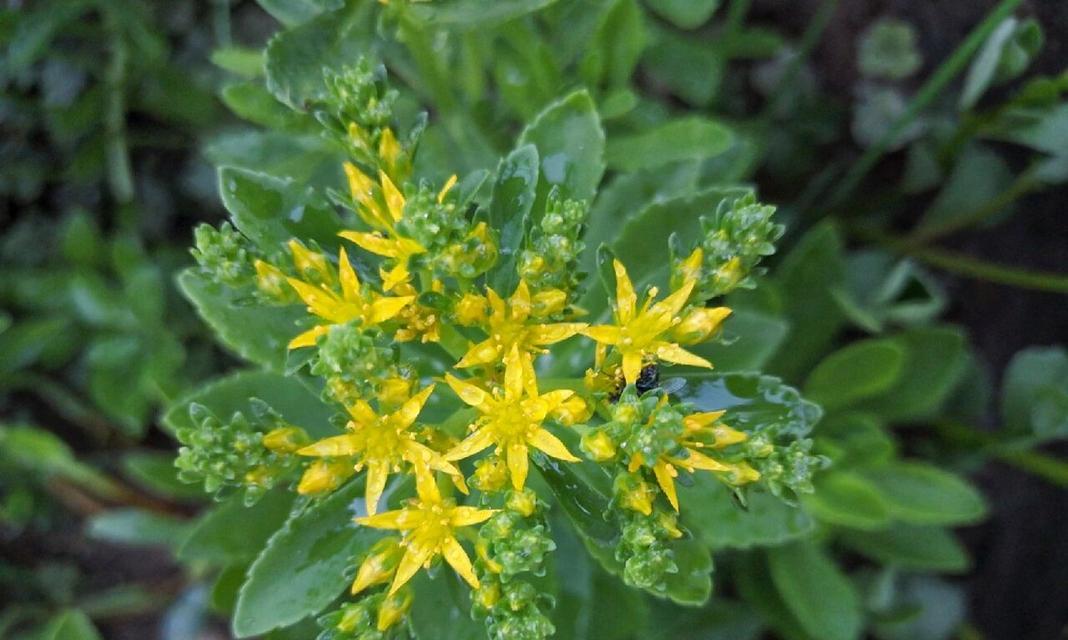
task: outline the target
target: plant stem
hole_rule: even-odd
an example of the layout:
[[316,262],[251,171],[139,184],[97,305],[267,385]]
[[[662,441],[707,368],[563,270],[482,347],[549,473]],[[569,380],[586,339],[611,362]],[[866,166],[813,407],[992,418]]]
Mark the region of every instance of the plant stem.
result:
[[104,76],[106,99],[104,122],[107,145],[108,181],[111,194],[117,205],[120,227],[130,229],[134,224],[132,204],[135,195],[133,178],[126,136],[126,104],[125,91],[128,51],[121,25],[120,10],[105,3],[101,7],[111,50]]
[[1001,0],[991,13],[979,24],[957,48],[949,58],[944,61],[917,93],[907,108],[877,143],[866,151],[846,175],[832,194],[829,201],[832,206],[840,204],[852,195],[861,182],[887,152],[893,142],[916,118],[919,114],[931,104],[966,66],[973,55],[1002,21],[1018,7],[1022,0]]
[[801,38],[799,48],[795,56],[791,59],[780,80],[777,91],[768,101],[758,119],[767,125],[793,86],[797,76],[803,64],[809,57],[821,38],[838,4],[838,0],[824,0],[821,4],[807,26]]
[[939,421],[932,424],[936,431],[947,440],[953,441],[965,446],[982,448],[984,452],[1004,462],[1060,487],[1068,487],[1068,463],[1040,452],[1011,450],[995,436],[952,421]]

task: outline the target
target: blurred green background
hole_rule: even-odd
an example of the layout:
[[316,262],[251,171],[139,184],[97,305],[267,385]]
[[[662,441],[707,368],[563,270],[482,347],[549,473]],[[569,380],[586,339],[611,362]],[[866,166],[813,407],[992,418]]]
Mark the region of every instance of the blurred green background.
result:
[[[1058,0],[927,2],[923,0],[814,2],[673,0],[560,2],[548,13],[470,30],[461,41],[458,65],[440,64],[447,88],[415,85],[413,94],[435,106],[424,158],[477,166],[496,156],[524,120],[576,84],[590,85],[609,132],[609,168],[645,171],[643,180],[611,183],[606,209],[668,193],[685,175],[664,169],[677,160],[698,159],[700,176],[754,183],[789,228],[766,290],[792,292],[794,301],[749,298],[751,340],[767,352],[746,355],[826,403],[844,402],[833,394],[835,361],[825,357],[863,338],[911,336],[941,326],[948,341],[914,344],[920,380],[939,390],[919,421],[906,405],[891,418],[898,442],[903,452],[969,472],[990,503],[988,520],[960,531],[973,565],[947,580],[969,611],[946,638],[1057,638],[1068,622],[1068,495],[1064,437],[1068,435],[1068,356],[1058,346],[1068,339],[1068,240],[1063,211],[1068,177],[1068,12]],[[277,31],[305,23],[335,4],[325,0],[172,3],[125,0],[6,1],[0,8],[0,385],[0,637],[85,638],[94,624],[104,638],[227,638],[223,618],[212,618],[205,571],[176,561],[173,548],[208,501],[173,475],[174,440],[160,424],[160,411],[194,385],[235,366],[173,284],[175,271],[188,265],[193,226],[224,219],[214,166],[248,164],[312,182],[337,173],[302,134],[304,122],[276,102],[262,84],[262,48]],[[701,147],[707,119],[733,127],[743,142],[714,157]],[[472,1],[451,0],[430,21],[460,16]],[[567,34],[582,32],[576,16],[590,18],[592,38],[574,42]],[[938,374],[948,358],[958,362],[951,374]],[[410,83],[411,69],[390,68]],[[843,567],[860,562],[847,552]]]

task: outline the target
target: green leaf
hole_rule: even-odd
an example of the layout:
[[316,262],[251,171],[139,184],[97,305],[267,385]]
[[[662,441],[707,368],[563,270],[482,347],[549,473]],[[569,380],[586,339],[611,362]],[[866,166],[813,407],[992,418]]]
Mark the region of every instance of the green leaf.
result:
[[342,165],[344,157],[322,137],[278,132],[247,131],[220,135],[211,139],[205,149],[205,156],[217,167],[225,166],[244,169],[254,172],[262,172],[280,179],[292,179],[294,183],[322,190],[344,184]]
[[853,640],[860,637],[863,622],[859,597],[850,581],[816,543],[809,541],[800,541],[767,550],[768,564],[773,582],[784,602],[806,632],[821,640]]
[[1021,21],[1014,17],[1008,17],[991,33],[970,66],[964,83],[959,102],[959,109],[964,110],[971,109],[988,89],[996,83],[1011,79],[1023,72],[1041,48],[1043,40],[1043,34],[1038,22],[1033,19]]
[[347,586],[345,575],[357,556],[367,550],[382,535],[378,530],[355,526],[352,518],[365,514],[362,482],[351,482],[323,500],[292,516],[280,530],[271,537],[263,551],[250,566],[246,581],[241,588],[233,619],[233,632],[238,637],[244,638],[292,624],[317,613],[333,601]]
[[[721,373],[702,370],[680,376],[687,384],[675,392],[681,400],[691,403],[699,411],[727,410],[724,420],[735,428],[748,432],[758,430],[787,434],[799,438],[807,435],[822,416],[822,412],[818,406],[805,400],[795,389],[786,385],[778,378],[743,372]],[[674,382],[667,378],[664,385],[670,385]]]
[[733,140],[732,131],[721,124],[707,119],[694,116],[674,120],[638,133],[625,136],[615,136],[609,139],[605,155],[610,168],[621,171],[633,171],[685,160],[700,160],[721,154],[731,147]]
[[265,371],[245,371],[231,374],[206,384],[184,396],[169,406],[163,417],[163,422],[171,431],[194,427],[189,415],[189,406],[195,403],[204,406],[221,418],[227,418],[237,412],[248,412],[250,398],[258,398],[266,402],[288,422],[305,429],[314,437],[318,438],[336,434],[336,430],[329,422],[335,411],[296,376],[287,376]]
[[981,144],[973,143],[962,150],[952,171],[934,200],[928,208],[916,229],[919,234],[945,226],[949,227],[970,216],[1002,195],[1012,184],[1014,177],[1011,169],[1002,155]]
[[536,215],[544,210],[545,199],[551,186],[561,186],[565,197],[581,200],[592,200],[604,171],[604,157],[605,137],[593,100],[586,90],[578,90],[547,106],[522,132],[517,146],[533,143],[539,151],[541,175],[538,187],[537,204],[534,208]]
[[469,612],[471,607],[468,586],[462,584],[450,568],[437,571],[432,579],[428,572],[422,571],[412,579],[413,601],[420,602],[418,606],[413,606],[407,619],[411,625],[416,640],[484,640],[487,636],[485,625],[473,620]]
[[259,306],[248,304],[231,289],[212,282],[204,278],[192,268],[179,273],[178,284],[185,297],[192,302],[200,315],[214,331],[220,342],[242,358],[275,371],[284,371],[288,342],[301,331],[297,323],[307,317],[305,309],[299,306],[275,307]]
[[91,538],[110,542],[134,545],[149,545],[174,546],[184,537],[189,523],[170,516],[166,516],[134,508],[124,508],[105,512],[92,517],[88,524],[87,535]]
[[[758,613],[745,603],[718,595],[701,609],[683,609],[666,603],[654,602],[652,607],[653,615],[647,626],[636,635],[634,624],[626,627],[630,633],[620,638],[648,640],[757,640],[761,635],[763,624]],[[630,612],[623,610],[618,614],[624,618]]]
[[179,480],[174,462],[175,458],[174,453],[160,453],[147,451],[132,451],[122,458],[123,473],[140,486],[160,496],[172,499],[187,501],[202,501],[205,497],[202,488],[184,483]]
[[236,115],[246,121],[271,129],[293,129],[302,122],[300,115],[279,102],[275,98],[259,81],[246,81],[227,85],[222,90],[220,95],[225,105]]
[[831,292],[844,283],[846,271],[842,239],[836,227],[830,223],[821,223],[807,232],[784,258],[776,270],[775,281],[783,298],[786,319],[790,322],[790,331],[786,339],[789,349],[780,350],[768,367],[769,371],[792,381],[801,379],[803,374],[830,347],[845,321]]
[[74,453],[66,443],[54,434],[46,430],[28,426],[12,426],[0,425],[0,460],[15,467],[20,472],[45,478],[56,476],[64,478],[103,497],[117,498],[121,490],[111,479],[91,466],[76,459]]
[[413,14],[428,23],[445,26],[456,26],[465,28],[478,27],[486,27],[509,21],[540,10],[553,4],[557,0],[495,0],[491,3],[486,3],[481,0],[454,0],[424,5],[414,5],[410,8]]
[[721,0],[658,0],[650,3],[650,7],[661,16],[676,26],[683,29],[694,29],[704,24],[709,19],[719,6]]
[[503,295],[508,295],[515,287],[518,281],[516,261],[529,224],[529,216],[536,197],[539,174],[539,159],[537,147],[529,144],[518,147],[502,160],[498,169],[489,210],[489,223],[499,236],[499,259],[491,278],[492,287]]
[[690,477],[691,485],[679,483],[678,489],[680,504],[691,507],[684,510],[683,521],[694,529],[695,535],[714,551],[726,548],[746,548],[776,545],[809,534],[815,524],[804,510],[787,504],[780,499],[765,492],[752,492],[747,497],[747,503],[744,508],[738,505],[731,499],[729,489],[708,474],[698,473]]
[[589,40],[581,64],[581,74],[588,86],[629,87],[636,66],[647,41],[643,11],[637,0],[614,0],[602,15],[593,38]]
[[256,0],[261,7],[287,27],[292,27],[306,22],[327,11],[331,11],[341,8],[344,4],[343,0]]
[[374,7],[369,3],[355,3],[352,7],[333,12],[323,13],[296,27],[276,35],[267,45],[265,67],[268,90],[280,101],[298,110],[305,110],[314,102],[324,99],[327,95],[324,80],[324,70],[339,71],[370,49],[369,42],[375,21],[371,16]]
[[1006,428],[1018,433],[1029,433],[1041,439],[1067,437],[1068,433],[1068,352],[1059,347],[1036,347],[1020,351],[1014,356],[1007,369],[1002,391],[1001,407],[1002,419]]
[[749,553],[741,556],[734,577],[739,593],[750,606],[759,613],[762,619],[786,640],[818,640],[806,633],[788,607],[771,579],[767,558],[764,553]]
[[[613,554],[620,532],[602,516],[609,509],[608,480],[603,469],[591,463],[576,465],[564,465],[542,455],[533,460],[542,476],[575,528],[590,554],[611,574],[622,577],[623,565]],[[712,558],[706,546],[690,536],[669,543],[680,571],[667,577],[660,590],[651,592],[659,597],[666,597],[679,604],[689,606],[700,606],[707,601],[711,593]],[[603,480],[597,488],[590,483],[592,478]],[[582,467],[584,472],[580,475],[572,467]]]
[[82,611],[69,609],[54,616],[48,621],[44,629],[38,637],[41,640],[101,640],[101,636],[88,617]]
[[884,427],[880,420],[869,414],[849,412],[829,416],[818,424],[816,429],[817,441],[817,448],[823,450],[827,441],[840,455],[830,455],[835,462],[834,467],[870,465],[888,461],[896,452],[896,442]]
[[255,78],[263,75],[264,56],[262,51],[257,48],[234,47],[221,48],[214,50],[211,55],[211,62],[222,69],[247,78]]
[[837,470],[819,474],[814,481],[815,491],[802,497],[802,501],[807,511],[820,521],[845,527],[859,529],[873,529],[885,526],[890,521],[890,510],[877,489],[867,479],[853,472]]
[[897,462],[863,470],[863,474],[880,492],[890,511],[892,517],[907,523],[926,525],[955,525],[975,522],[983,518],[986,512],[986,506],[981,494],[961,477],[928,464],[912,462]]
[[966,363],[965,337],[959,328],[938,325],[915,328],[894,336],[893,340],[903,349],[905,356],[900,375],[896,383],[882,394],[856,403],[855,408],[873,413],[891,422],[907,422],[920,420],[935,414],[945,402],[964,371]]
[[876,395],[889,389],[899,378],[905,356],[904,349],[894,341],[886,339],[858,341],[828,355],[810,372],[804,387],[805,395],[829,410],[845,407],[860,399]]
[[270,253],[281,249],[286,242],[295,237],[305,241],[311,239],[326,247],[335,247],[339,244],[337,234],[343,227],[334,210],[324,203],[313,202],[315,196],[293,180],[273,177],[265,174],[231,167],[223,167],[218,170],[219,190],[223,203],[230,214],[235,227],[265,251]]
[[970,562],[966,551],[951,532],[946,529],[938,527],[897,524],[883,531],[842,531],[837,534],[837,540],[847,547],[880,563],[912,571],[947,572],[962,572],[968,569]]
[[177,557],[184,562],[207,562],[224,565],[252,560],[261,551],[268,540],[287,520],[296,495],[286,487],[268,492],[252,506],[245,507],[243,495],[234,496],[203,514],[193,526],[189,534],[178,549]]
[[699,108],[710,107],[719,92],[725,73],[726,59],[721,42],[717,39],[689,37],[681,33],[657,30],[655,39],[645,50],[642,61],[643,70],[665,86],[670,93],[689,105]]
[[723,372],[740,371],[759,371],[770,360],[783,344],[790,325],[783,319],[758,311],[734,307],[733,312],[723,324],[722,341],[712,341],[686,348],[690,351],[708,359],[713,363],[717,371]]

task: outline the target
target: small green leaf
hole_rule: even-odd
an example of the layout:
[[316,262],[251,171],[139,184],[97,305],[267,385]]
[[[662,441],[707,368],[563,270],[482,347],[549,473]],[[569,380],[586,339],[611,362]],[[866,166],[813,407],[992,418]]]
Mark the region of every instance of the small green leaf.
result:
[[253,505],[246,507],[242,495],[234,496],[203,514],[193,526],[189,534],[178,549],[178,558],[184,562],[208,562],[223,565],[252,560],[261,551],[268,540],[287,520],[296,495],[286,487],[268,492]]
[[885,391],[898,381],[905,355],[903,348],[891,339],[857,341],[825,357],[809,375],[804,388],[805,395],[829,410],[845,407],[860,399],[873,396]]
[[743,599],[758,612],[763,621],[785,640],[824,640],[815,638],[804,631],[799,622],[790,610],[771,578],[766,556],[762,553],[747,553],[739,558],[735,579],[738,590]]
[[87,535],[91,538],[110,542],[134,545],[148,545],[175,546],[184,536],[189,526],[187,522],[171,517],[132,508],[125,508],[104,512],[92,517],[88,524]]
[[265,67],[268,90],[279,100],[295,109],[304,110],[314,102],[326,97],[326,86],[324,82],[324,70],[338,71],[347,64],[351,64],[370,49],[369,41],[375,21],[371,16],[374,7],[368,3],[356,3],[349,8],[323,13],[293,28],[276,35],[267,45]]
[[211,62],[220,68],[247,78],[255,78],[263,75],[264,56],[262,51],[257,48],[248,48],[233,46],[214,50],[211,55]]
[[633,171],[686,160],[700,160],[718,155],[730,148],[733,138],[730,129],[716,122],[695,116],[671,121],[639,133],[626,136],[615,136],[609,139],[606,154],[607,163],[610,168],[622,171]]
[[970,562],[966,551],[951,532],[946,529],[937,527],[897,524],[883,531],[840,531],[837,536],[838,542],[880,563],[913,571],[948,572],[962,572],[968,569]]
[[508,295],[514,288],[518,280],[516,265],[519,251],[529,225],[529,216],[536,197],[539,174],[539,159],[537,147],[529,144],[517,148],[501,161],[493,188],[489,212],[489,225],[498,232],[499,240],[499,259],[491,278],[494,289],[503,295]]
[[271,129],[293,129],[301,122],[300,115],[279,102],[275,98],[259,81],[246,81],[226,85],[221,92],[222,101],[234,114],[246,121]]
[[906,422],[919,420],[935,414],[948,398],[964,371],[966,366],[965,337],[959,328],[935,325],[913,328],[892,338],[904,352],[905,356],[900,375],[894,385],[883,393],[855,404],[855,408],[876,414],[890,422]]
[[1014,17],[1008,17],[992,32],[973,61],[965,79],[959,102],[959,109],[964,110],[971,109],[988,89],[996,83],[1011,79],[1023,72],[1042,46],[1043,36],[1039,23],[1033,19],[1021,21]]
[[820,640],[853,640],[860,637],[863,622],[859,597],[850,581],[816,543],[809,541],[800,541],[767,550],[768,564],[772,579],[785,604],[807,632]]
[[789,325],[785,320],[762,312],[743,308],[733,308],[733,312],[724,323],[722,337],[723,341],[713,341],[687,348],[692,352],[709,359],[720,372],[761,370],[766,362],[771,359],[782,345],[789,330]]
[[278,178],[261,173],[223,166],[218,173],[220,196],[237,229],[268,253],[281,249],[287,241],[295,237],[305,241],[312,239],[326,247],[336,247],[339,243],[336,235],[343,227],[334,210],[326,204],[313,202],[314,196],[293,180]]
[[1068,437],[1068,352],[1059,347],[1035,347],[1018,352],[1008,366],[1002,391],[1001,410],[1004,426],[1013,432],[1031,434],[1041,439]]
[[659,0],[649,3],[652,10],[676,26],[683,29],[694,29],[704,24],[709,19],[719,6],[721,0]]
[[124,474],[139,485],[162,497],[186,501],[199,501],[206,498],[201,488],[181,482],[178,478],[174,462],[175,458],[174,453],[160,453],[147,451],[132,451],[123,457],[122,463]]
[[824,522],[857,529],[872,529],[885,526],[890,521],[890,511],[878,490],[865,478],[855,473],[847,471],[831,471],[818,475],[814,481],[815,491],[802,497],[802,501],[806,509],[818,519]]
[[454,0],[450,2],[439,2],[423,5],[413,5],[410,10],[422,20],[434,25],[484,28],[512,20],[537,11],[554,4],[557,0],[495,0],[491,3],[486,3],[481,0]]
[[602,14],[595,34],[588,42],[581,64],[581,74],[588,86],[629,87],[634,70],[647,41],[644,14],[637,0],[614,0]]
[[549,105],[523,130],[517,146],[532,144],[537,147],[541,164],[535,215],[542,213],[549,189],[553,186],[561,186],[565,197],[580,200],[592,200],[603,175],[605,138],[594,102],[587,91],[581,90],[570,94]]
[[877,464],[887,461],[896,454],[896,443],[878,418],[869,414],[848,412],[833,415],[820,422],[816,429],[818,448],[823,442],[830,441],[833,448],[841,452],[841,460],[836,456],[832,456],[835,460],[835,467],[850,465],[855,466]]
[[420,604],[412,607],[408,618],[416,640],[484,640],[486,636],[485,625],[473,620],[469,612],[471,606],[466,585],[462,584],[451,569],[438,570],[433,578],[424,570],[412,579],[414,601]]
[[683,520],[695,530],[695,535],[713,550],[728,548],[745,548],[776,545],[806,535],[812,531],[814,523],[804,510],[784,503],[781,499],[764,492],[752,492],[747,497],[747,503],[744,508],[738,505],[731,499],[729,489],[707,474],[699,473],[692,476],[690,485],[682,484],[678,487],[681,504],[689,509],[684,509]]
[[341,8],[344,4],[343,0],[255,0],[263,9],[287,27],[292,27],[306,22],[327,11],[331,11]]
[[952,525],[972,523],[981,519],[986,514],[986,506],[981,494],[961,477],[930,465],[912,462],[897,462],[863,470],[864,476],[873,483],[884,499],[893,517],[907,523],[933,525]]
[[240,299],[233,290],[207,280],[192,269],[187,269],[178,275],[178,284],[185,297],[193,303],[201,317],[211,326],[220,342],[238,355],[251,362],[275,371],[284,371],[288,342],[300,332],[297,322],[308,316],[301,306],[273,307],[251,305]]
[[368,549],[381,535],[380,531],[355,525],[352,518],[365,514],[362,482],[351,482],[323,500],[292,516],[281,529],[270,538],[266,547],[249,568],[247,579],[241,588],[233,617],[233,633],[241,639],[295,623],[320,611],[334,600],[347,586],[345,576],[357,556]]
[[946,226],[958,224],[960,220],[966,220],[978,210],[989,205],[1008,189],[1014,180],[1014,175],[1004,156],[984,145],[975,143],[964,146],[951,173],[930,205],[916,228],[920,234]]
[[52,617],[47,623],[44,629],[37,638],[41,640],[101,640],[101,636],[88,617],[82,611],[70,609],[62,612]]
[[306,430],[314,437],[322,437],[336,434],[336,430],[329,422],[335,411],[296,376],[288,376],[265,371],[245,371],[231,374],[206,384],[182,397],[169,406],[161,421],[172,431],[194,427],[189,415],[189,406],[194,403],[202,405],[221,418],[227,418],[239,411],[248,413],[250,398],[258,398],[265,401],[287,421]]

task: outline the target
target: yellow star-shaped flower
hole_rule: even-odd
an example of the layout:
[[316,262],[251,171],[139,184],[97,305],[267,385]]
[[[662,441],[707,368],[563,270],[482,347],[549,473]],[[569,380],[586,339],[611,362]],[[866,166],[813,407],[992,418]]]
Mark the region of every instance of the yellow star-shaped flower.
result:
[[365,499],[368,513],[374,516],[380,498],[391,472],[400,470],[402,463],[408,463],[413,467],[417,476],[432,476],[432,471],[441,471],[449,474],[463,487],[462,476],[459,470],[426,445],[419,443],[410,429],[434,389],[433,384],[406,401],[392,414],[378,416],[366,401],[358,400],[346,409],[352,419],[347,424],[348,433],[323,439],[298,450],[297,454],[322,458],[356,457],[355,467],[357,471],[367,468]]
[[[525,356],[545,352],[543,347],[567,339],[587,327],[586,323],[561,323],[539,324],[531,323],[532,310],[538,301],[533,300],[527,283],[521,280],[512,296],[506,302],[491,288],[487,287],[487,299],[490,312],[483,322],[483,327],[489,335],[486,339],[472,346],[455,366],[461,368],[493,364],[501,361],[514,348]],[[531,366],[530,375],[534,374]],[[529,357],[524,360],[530,362]]]
[[[413,577],[420,567],[429,567],[434,558],[441,555],[472,588],[479,588],[480,584],[475,574],[469,557],[458,541],[455,534],[456,529],[481,523],[490,518],[496,511],[468,506],[457,506],[453,500],[442,497],[435,483],[431,480],[417,482],[418,497],[409,501],[405,508],[355,519],[358,524],[374,528],[403,531],[404,536],[400,544],[405,550],[397,566],[389,592],[391,596]],[[363,584],[353,585],[354,594],[372,580],[364,580]],[[376,556],[371,555],[365,562],[380,562]],[[365,572],[362,566],[360,572],[373,576],[375,567]]]
[[[679,512],[679,503],[674,479],[678,476],[678,467],[692,474],[699,469],[719,474],[728,474],[730,483],[734,485],[742,485],[758,480],[761,474],[745,462],[735,463],[718,460],[699,451],[705,449],[718,450],[746,440],[747,435],[719,422],[725,411],[694,413],[683,419],[685,431],[678,441],[684,451],[683,455],[663,455],[650,466],[660,487],[675,510]],[[631,458],[629,468],[632,473],[645,463],[640,453]]]
[[697,281],[691,277],[677,290],[663,300],[652,303],[658,292],[654,286],[641,308],[637,308],[637,297],[632,283],[623,264],[615,259],[614,266],[616,278],[616,302],[614,310],[615,325],[599,325],[586,328],[581,332],[601,344],[614,346],[621,356],[624,378],[629,385],[637,381],[645,358],[655,358],[672,363],[711,368],[711,362],[682,348],[679,341],[689,344],[708,338],[731,311],[726,308],[695,308],[683,318],[678,315],[686,305]]
[[[314,346],[319,336],[325,334],[330,325],[347,323],[358,319],[368,325],[376,325],[391,319],[413,300],[415,296],[386,297],[364,290],[343,248],[339,252],[338,274],[336,278],[323,259],[321,265],[318,260],[313,261],[315,271],[324,274],[317,284],[291,277],[286,280],[307,306],[310,313],[326,321],[296,336],[288,345],[289,349]],[[340,295],[333,284],[336,280],[340,286]],[[295,261],[300,265],[294,248]],[[294,241],[291,246],[300,245]]]
[[528,470],[528,459],[530,446],[552,457],[570,462],[578,462],[561,441],[543,426],[545,419],[569,410],[567,403],[574,395],[573,390],[557,390],[539,395],[537,383],[527,357],[514,345],[505,360],[505,385],[491,393],[479,387],[446,374],[446,381],[465,403],[478,409],[481,415],[468,427],[474,432],[445,455],[445,460],[454,461],[464,459],[495,445],[497,453],[506,459],[512,486],[517,490],[524,488]]

